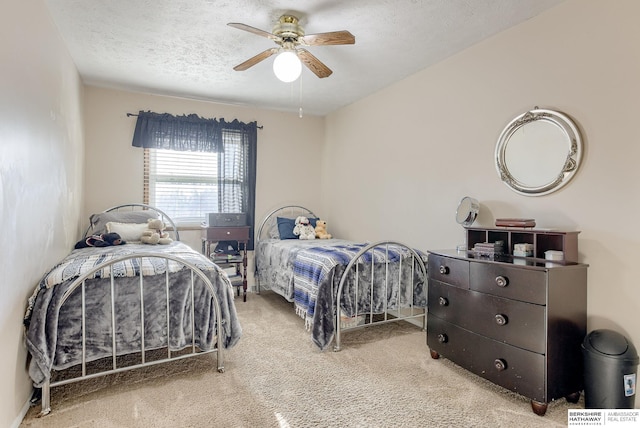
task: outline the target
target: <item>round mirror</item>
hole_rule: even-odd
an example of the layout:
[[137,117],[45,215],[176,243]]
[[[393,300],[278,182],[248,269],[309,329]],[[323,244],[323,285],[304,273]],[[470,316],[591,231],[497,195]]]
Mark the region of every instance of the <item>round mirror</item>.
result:
[[456,222],[466,227],[471,226],[475,220],[478,214],[479,210],[479,204],[477,200],[473,198],[467,196],[462,199],[459,204],[456,213]]
[[577,127],[569,117],[560,112],[536,108],[517,117],[508,124],[499,137],[495,153],[496,168],[501,179],[508,187],[520,194],[531,196],[540,196],[557,190],[568,183],[579,167],[582,151],[582,141]]

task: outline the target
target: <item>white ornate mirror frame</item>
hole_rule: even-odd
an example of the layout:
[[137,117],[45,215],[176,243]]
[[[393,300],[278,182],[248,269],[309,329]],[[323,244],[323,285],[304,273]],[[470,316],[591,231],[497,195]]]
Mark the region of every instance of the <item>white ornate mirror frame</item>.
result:
[[536,108],[522,114],[511,121],[502,132],[497,143],[495,153],[496,169],[502,181],[515,192],[528,196],[541,196],[556,191],[568,183],[577,171],[582,157],[582,141],[580,133],[574,122],[566,115],[556,111]]

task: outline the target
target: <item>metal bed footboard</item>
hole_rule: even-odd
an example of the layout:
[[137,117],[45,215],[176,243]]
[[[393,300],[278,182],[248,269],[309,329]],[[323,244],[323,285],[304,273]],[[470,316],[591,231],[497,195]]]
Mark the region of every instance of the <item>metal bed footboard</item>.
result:
[[[163,363],[170,361],[192,357],[214,352],[217,352],[217,370],[222,373],[224,369],[224,350],[223,341],[221,307],[213,285],[205,273],[193,264],[176,256],[153,253],[138,253],[134,255],[126,255],[99,265],[75,280],[65,293],[56,309],[59,311],[74,291],[80,287],[82,307],[81,312],[82,348],[81,375],[68,379],[51,382],[49,377],[42,387],[42,404],[41,417],[51,412],[50,398],[50,388],[105,375]],[[87,374],[86,348],[87,342],[85,326],[86,321],[85,290],[87,281],[98,271],[110,265],[130,259],[140,259],[138,264],[142,265],[142,258],[157,258],[164,259],[166,264],[166,270],[164,274],[165,289],[167,302],[166,332],[167,353],[166,357],[150,361],[146,360],[148,350],[145,347],[145,328],[144,275],[139,274],[140,300],[140,363],[119,367],[117,361],[118,353],[116,345],[116,313],[118,309],[115,298],[115,284],[114,269],[110,269],[111,329],[112,342],[111,355],[111,368],[97,373]],[[170,351],[170,295],[169,260],[180,263],[190,271],[190,280],[191,340],[190,350]],[[202,280],[213,302],[215,313],[215,321],[216,347],[209,350],[201,350],[196,346],[194,289],[196,278]]]
[[[416,286],[420,280],[426,293],[427,281],[427,269],[422,257],[411,247],[396,241],[382,241],[368,245],[361,250],[350,260],[341,277],[339,285],[336,291],[335,319],[334,351],[341,351],[342,332],[393,322],[406,321],[414,323],[418,321],[424,331],[426,327],[426,308],[417,308],[414,301]],[[353,319],[358,321],[361,317],[364,321],[355,325],[344,325],[341,313],[341,305],[344,287],[351,271],[355,271],[354,298],[356,305]],[[405,259],[401,258],[395,263],[399,263],[398,281],[395,305],[386,297],[390,295],[390,287],[393,286],[389,271],[389,247],[392,245],[400,247],[410,252],[411,256]],[[360,311],[358,304],[359,283],[360,277],[359,273],[361,269],[371,269],[371,286],[369,294],[369,311]],[[359,259],[368,252],[372,252],[379,248],[385,252],[384,261],[373,261],[369,264],[360,263]],[[384,310],[380,312],[373,312],[373,302],[378,299],[379,293],[383,293]],[[375,264],[384,264],[384,278],[374,278]],[[402,281],[402,274],[403,268],[411,269],[410,281]],[[401,302],[401,295],[411,296],[411,301],[403,306]],[[384,282],[384,287],[373,287],[374,280]],[[402,265],[410,264],[407,268]],[[394,310],[389,306],[395,306]]]

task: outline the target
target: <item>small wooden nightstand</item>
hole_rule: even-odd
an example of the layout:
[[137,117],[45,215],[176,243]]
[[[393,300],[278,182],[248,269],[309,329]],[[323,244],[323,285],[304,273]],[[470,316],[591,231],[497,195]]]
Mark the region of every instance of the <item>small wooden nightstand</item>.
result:
[[[249,239],[250,226],[214,227],[202,226],[201,236],[202,242],[202,252],[208,257],[222,268],[231,267],[236,267],[236,275],[230,275],[230,279],[232,280],[232,284],[238,288],[238,297],[240,292],[239,287],[241,286],[243,290],[243,301],[246,302],[247,288],[247,247]],[[211,255],[211,245],[221,241],[234,241],[238,242],[238,248],[240,252],[240,257],[230,257],[223,260]]]

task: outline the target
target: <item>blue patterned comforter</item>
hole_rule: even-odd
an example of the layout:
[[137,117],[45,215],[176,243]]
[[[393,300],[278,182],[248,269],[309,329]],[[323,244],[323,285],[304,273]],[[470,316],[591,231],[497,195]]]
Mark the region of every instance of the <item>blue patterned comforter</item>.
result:
[[[407,248],[395,245],[378,247],[363,254],[357,262],[358,269],[349,271],[342,293],[340,312],[342,317],[350,317],[367,312],[382,313],[388,309],[397,309],[407,307],[426,307],[426,290],[424,279],[418,278],[418,272],[412,261],[412,254]],[[335,318],[336,305],[335,298],[341,277],[348,263],[366,244],[350,244],[306,249],[298,252],[294,264],[294,283],[296,312],[305,319],[305,324],[312,330],[312,341],[323,350],[331,343],[335,332]],[[411,287],[399,287],[401,283],[406,284],[411,281],[412,275],[416,285],[411,296]]]
[[[335,330],[336,294],[342,274],[351,259],[368,244],[338,240],[314,241],[292,241],[271,242],[257,253],[258,274],[273,273],[269,279],[281,280],[280,284],[276,283],[275,288],[290,301],[294,301],[296,311],[305,321],[305,326],[312,331],[312,341],[323,350],[332,342]],[[349,317],[367,312],[381,313],[388,309],[398,309],[412,306],[422,308],[426,307],[426,287],[425,278],[421,278],[412,258],[413,253],[403,246],[390,245],[364,253],[358,262],[357,279],[355,269],[348,272],[341,300],[341,315]],[[400,283],[408,283],[413,278],[415,286],[411,296],[411,288],[399,287]],[[269,287],[274,287],[273,282],[269,282]],[[263,274],[261,282],[267,278]],[[273,270],[268,266],[277,266]],[[420,253],[425,261],[426,256]]]
[[290,302],[294,302],[294,263],[297,253],[305,249],[317,247],[341,245],[347,245],[353,242],[341,239],[315,240],[310,240],[288,239],[283,240],[277,239],[262,239],[257,242],[255,252],[255,261],[256,275],[261,287],[268,288],[283,297]]

